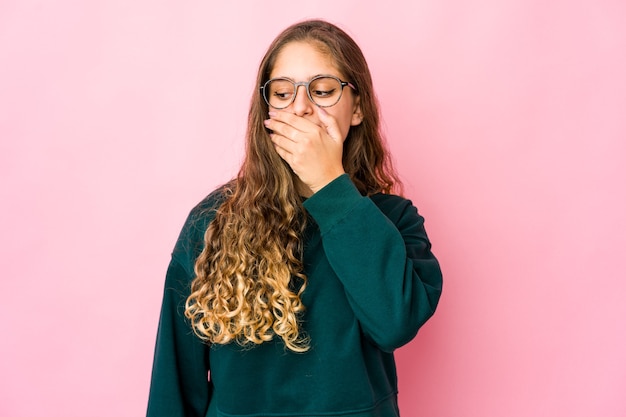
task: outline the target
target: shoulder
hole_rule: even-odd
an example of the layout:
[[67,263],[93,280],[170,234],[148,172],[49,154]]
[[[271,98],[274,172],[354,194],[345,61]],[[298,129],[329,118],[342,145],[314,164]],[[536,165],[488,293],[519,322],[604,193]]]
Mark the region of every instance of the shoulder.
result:
[[219,207],[226,199],[229,194],[230,184],[222,185],[204,198],[194,207],[191,210],[186,221],[185,225],[194,228],[206,229],[206,228],[215,215],[215,213]]
[[196,258],[201,252],[204,246],[204,236],[210,222],[214,219],[216,211],[225,200],[229,194],[229,183],[218,188],[205,197],[195,206],[190,211],[180,233],[174,248],[172,255],[188,272],[191,272]]
[[379,209],[391,220],[396,223],[405,216],[413,216],[422,217],[417,214],[417,209],[410,200],[398,195],[377,193],[369,197]]

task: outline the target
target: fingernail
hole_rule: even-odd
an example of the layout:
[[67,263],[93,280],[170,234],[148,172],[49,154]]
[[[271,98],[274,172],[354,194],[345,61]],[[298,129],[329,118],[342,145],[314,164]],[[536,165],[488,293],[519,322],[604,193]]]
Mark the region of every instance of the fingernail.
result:
[[267,114],[271,117],[273,117],[277,115],[277,113],[273,111],[271,111]]
[[267,119],[263,121],[264,125],[267,126],[269,125],[270,121],[271,120]]

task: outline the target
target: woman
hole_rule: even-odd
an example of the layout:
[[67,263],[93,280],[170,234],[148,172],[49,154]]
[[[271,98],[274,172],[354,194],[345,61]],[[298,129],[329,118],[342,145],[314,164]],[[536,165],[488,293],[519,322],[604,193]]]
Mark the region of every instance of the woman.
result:
[[259,90],[253,95],[248,124],[246,156],[237,178],[214,192],[192,210],[174,249],[167,276],[156,347],[147,416],[320,416],[385,417],[398,416],[396,372],[393,351],[413,339],[420,326],[433,314],[441,292],[442,277],[423,226],[423,219],[410,201],[391,193],[400,186],[392,169],[379,130],[379,115],[368,67],[360,49],[348,35],[332,24],[315,20],[292,25],[275,39],[261,63],[257,79]]

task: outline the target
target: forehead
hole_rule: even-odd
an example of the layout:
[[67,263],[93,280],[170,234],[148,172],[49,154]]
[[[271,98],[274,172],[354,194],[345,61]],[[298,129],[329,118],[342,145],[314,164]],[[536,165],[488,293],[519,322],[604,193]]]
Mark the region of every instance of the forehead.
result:
[[286,77],[298,81],[305,81],[317,75],[324,74],[328,74],[342,77],[336,65],[330,54],[321,44],[310,42],[296,42],[291,42],[282,47],[277,56],[269,78]]

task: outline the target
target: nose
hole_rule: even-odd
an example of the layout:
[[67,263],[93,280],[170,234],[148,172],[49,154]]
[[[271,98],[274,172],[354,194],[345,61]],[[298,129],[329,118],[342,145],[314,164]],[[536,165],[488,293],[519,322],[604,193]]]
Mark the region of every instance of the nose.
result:
[[303,84],[296,85],[296,92],[294,100],[291,105],[292,107],[293,113],[299,116],[310,115],[313,111],[314,102],[313,104],[308,96],[307,90],[307,86]]

